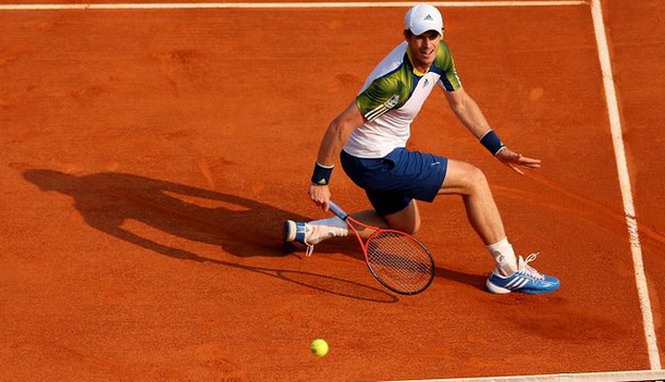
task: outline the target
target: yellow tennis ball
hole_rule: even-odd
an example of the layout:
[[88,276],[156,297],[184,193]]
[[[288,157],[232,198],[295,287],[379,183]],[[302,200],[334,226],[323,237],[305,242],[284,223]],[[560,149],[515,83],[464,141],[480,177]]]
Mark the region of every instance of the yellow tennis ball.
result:
[[329,346],[327,342],[323,339],[315,339],[311,344],[311,352],[316,356],[321,357],[325,356],[328,352],[329,350]]

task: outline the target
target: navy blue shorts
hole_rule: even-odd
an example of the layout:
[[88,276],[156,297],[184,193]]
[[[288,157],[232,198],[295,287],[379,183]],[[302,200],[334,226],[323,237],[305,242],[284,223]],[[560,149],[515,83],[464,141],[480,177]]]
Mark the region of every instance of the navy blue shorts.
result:
[[389,215],[400,211],[407,207],[413,199],[429,202],[433,201],[441,187],[446,175],[448,159],[440,156],[397,148],[383,158],[369,159],[355,157],[342,150],[340,156],[342,165],[346,173],[354,183],[364,189],[374,209],[381,215]]

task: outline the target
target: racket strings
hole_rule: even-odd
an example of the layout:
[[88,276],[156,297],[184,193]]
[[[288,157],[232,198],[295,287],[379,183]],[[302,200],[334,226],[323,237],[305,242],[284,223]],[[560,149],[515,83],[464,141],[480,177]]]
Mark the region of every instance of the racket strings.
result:
[[415,292],[427,287],[433,276],[433,262],[427,250],[419,243],[407,235],[392,231],[382,231],[371,238],[367,244],[367,250],[368,262],[377,276],[385,282],[404,292]]

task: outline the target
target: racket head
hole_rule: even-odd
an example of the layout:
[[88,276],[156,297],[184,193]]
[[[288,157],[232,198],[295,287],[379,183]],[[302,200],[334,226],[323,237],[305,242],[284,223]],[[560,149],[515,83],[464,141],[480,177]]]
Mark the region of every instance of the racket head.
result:
[[412,236],[400,231],[388,229],[377,229],[367,240],[364,247],[365,257],[369,270],[380,283],[393,292],[404,295],[413,295],[421,293],[429,287],[433,280],[435,273],[435,265],[433,257],[426,246]]

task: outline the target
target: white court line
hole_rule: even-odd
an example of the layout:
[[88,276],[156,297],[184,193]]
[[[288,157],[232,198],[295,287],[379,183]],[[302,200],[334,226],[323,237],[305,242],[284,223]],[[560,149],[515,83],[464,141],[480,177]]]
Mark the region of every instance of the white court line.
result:
[[395,382],[616,382],[639,381],[662,381],[665,377],[665,372],[661,371],[648,371],[643,371],[608,372],[586,373],[571,373],[559,374],[537,375],[511,376],[497,377],[460,378],[404,381],[392,381]]
[[645,272],[636,216],[631,188],[630,180],[622,135],[622,129],[615,86],[602,11],[600,0],[591,0],[591,7],[594,29],[596,37],[608,111],[610,128],[612,137],[626,221],[630,237],[631,250],[634,266],[635,275],[646,340],[648,349],[651,370],[661,370],[661,364],[654,327],[652,311]]
[[[277,3],[266,2],[252,3],[227,2],[223,3],[137,3],[113,4],[12,4],[0,5],[0,11],[26,11],[49,10],[102,10],[161,9],[286,9],[309,8],[373,8],[410,7],[419,3],[415,2],[307,2],[297,3],[293,2]],[[584,5],[588,4],[588,0],[553,0],[551,1],[449,1],[429,2],[429,4],[440,7],[546,7]]]

